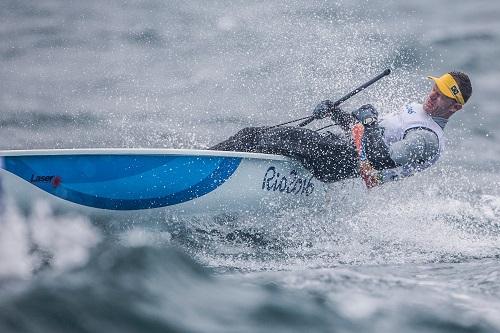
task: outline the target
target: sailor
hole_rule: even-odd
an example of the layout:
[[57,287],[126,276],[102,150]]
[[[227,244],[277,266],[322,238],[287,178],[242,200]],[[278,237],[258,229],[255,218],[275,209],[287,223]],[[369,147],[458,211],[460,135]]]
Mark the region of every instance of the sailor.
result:
[[229,139],[211,148],[218,150],[232,150],[280,154],[298,159],[317,179],[328,182],[361,176],[368,188],[410,176],[433,165],[439,158],[445,149],[444,128],[449,118],[463,107],[473,93],[469,76],[461,72],[450,72],[438,77],[429,76],[434,85],[422,104],[415,102],[404,105],[400,112],[380,119],[376,110],[371,104],[364,105],[350,114],[333,105],[332,101],[326,100],[317,105],[313,112],[314,118],[319,119],[330,116],[334,122],[342,128],[344,135],[331,133],[323,134],[304,128],[296,127],[277,127],[273,128],[259,127],[245,128]]

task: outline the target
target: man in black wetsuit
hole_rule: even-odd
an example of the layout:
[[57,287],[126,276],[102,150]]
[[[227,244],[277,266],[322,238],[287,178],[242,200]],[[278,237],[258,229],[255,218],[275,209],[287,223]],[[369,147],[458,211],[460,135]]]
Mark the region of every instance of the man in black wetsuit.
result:
[[428,77],[434,81],[434,85],[422,104],[413,102],[405,105],[399,113],[391,115],[379,120],[377,110],[369,104],[363,106],[349,114],[333,106],[332,102],[328,100],[322,102],[314,109],[313,116],[318,119],[330,116],[334,122],[342,128],[344,134],[322,134],[309,129],[298,127],[251,127],[243,129],[229,139],[210,148],[216,150],[254,152],[285,155],[299,160],[318,179],[325,182],[331,182],[361,176],[369,188],[385,182],[407,177],[434,164],[444,151],[445,143],[443,130],[450,116],[462,108],[472,94],[471,83],[467,75],[461,72],[450,72],[438,77]]

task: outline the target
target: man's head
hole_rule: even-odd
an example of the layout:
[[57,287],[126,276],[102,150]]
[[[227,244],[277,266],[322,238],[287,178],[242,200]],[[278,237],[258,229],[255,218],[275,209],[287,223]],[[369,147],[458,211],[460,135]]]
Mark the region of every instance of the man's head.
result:
[[438,77],[429,76],[435,83],[431,91],[424,101],[423,107],[425,112],[432,116],[436,116],[448,118],[457,111],[460,110],[470,97],[472,93],[471,83],[469,77],[465,74],[461,72],[450,72]]

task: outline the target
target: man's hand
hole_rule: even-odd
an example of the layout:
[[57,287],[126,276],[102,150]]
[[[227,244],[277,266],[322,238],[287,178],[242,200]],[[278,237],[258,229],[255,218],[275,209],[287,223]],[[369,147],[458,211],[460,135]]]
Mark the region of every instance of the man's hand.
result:
[[325,100],[318,104],[315,108],[313,112],[313,115],[315,119],[322,119],[330,115],[331,115],[335,108],[334,103],[329,100]]
[[374,107],[370,104],[367,104],[362,106],[358,109],[352,112],[352,116],[358,120],[359,122],[365,126],[368,126],[377,124],[378,117],[378,113]]

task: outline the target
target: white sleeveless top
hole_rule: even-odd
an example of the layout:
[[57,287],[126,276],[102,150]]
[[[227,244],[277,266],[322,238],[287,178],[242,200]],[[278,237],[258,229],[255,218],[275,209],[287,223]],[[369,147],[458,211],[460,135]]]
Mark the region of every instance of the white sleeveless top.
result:
[[443,130],[423,109],[423,105],[416,103],[412,103],[404,106],[398,114],[391,115],[382,119],[379,124],[384,128],[384,134],[383,138],[385,143],[389,147],[394,143],[398,141],[403,140],[408,130],[419,128],[430,130],[437,135],[439,144],[439,152],[433,159],[420,163],[417,162],[392,169],[382,171],[382,180],[383,182],[409,176],[418,171],[428,168],[436,162],[444,151],[445,147],[445,139]]

